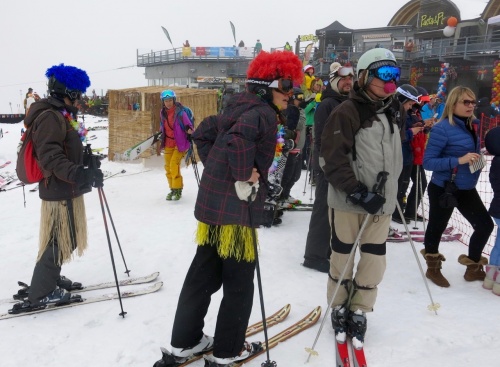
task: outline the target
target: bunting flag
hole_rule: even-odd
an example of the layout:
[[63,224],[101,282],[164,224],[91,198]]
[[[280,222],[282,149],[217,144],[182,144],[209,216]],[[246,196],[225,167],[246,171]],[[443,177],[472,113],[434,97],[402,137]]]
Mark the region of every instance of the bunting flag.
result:
[[234,41],[235,46],[236,44],[236,39],[235,32],[235,28],[234,24],[230,21],[230,25],[232,30]]
[[304,52],[303,65],[304,66],[308,64],[310,60],[312,49],[312,48],[314,44],[315,43],[311,43],[307,45]]
[[161,27],[167,38],[171,44],[172,46],[172,48],[174,48],[173,44],[169,35],[168,31],[162,26],[163,27]]

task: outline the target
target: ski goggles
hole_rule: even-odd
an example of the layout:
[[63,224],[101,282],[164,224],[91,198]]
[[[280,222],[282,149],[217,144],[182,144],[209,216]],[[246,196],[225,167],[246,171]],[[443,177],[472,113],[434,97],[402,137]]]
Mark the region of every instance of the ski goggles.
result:
[[291,92],[293,88],[293,83],[291,79],[287,79],[281,78],[273,81],[268,86],[269,88],[273,88],[284,94],[287,94]]
[[66,89],[65,93],[71,101],[74,101],[78,99],[81,99],[81,95],[82,95],[81,91],[76,90],[72,90]]
[[376,69],[369,70],[369,75],[377,78],[381,80],[386,82],[393,81],[399,81],[401,73],[401,69],[399,67],[395,66],[386,65],[380,67]]
[[296,94],[292,97],[295,99],[299,101],[303,101],[304,99],[304,94]]
[[337,74],[339,77],[354,76],[354,71],[352,67],[348,67],[344,66],[337,71]]

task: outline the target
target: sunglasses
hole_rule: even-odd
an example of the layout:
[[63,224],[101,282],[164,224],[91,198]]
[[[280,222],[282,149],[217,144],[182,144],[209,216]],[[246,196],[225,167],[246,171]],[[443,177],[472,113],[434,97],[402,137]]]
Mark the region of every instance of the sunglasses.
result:
[[292,91],[293,87],[293,83],[291,79],[285,79],[282,78],[275,80],[267,87],[276,89],[280,92],[284,94],[287,94]]
[[472,100],[464,100],[460,103],[462,103],[466,106],[468,106],[466,107],[473,105],[471,106],[476,106],[477,102],[478,101]]
[[386,65],[387,66],[382,66],[376,69],[370,70],[369,71],[369,75],[374,76],[381,80],[386,82],[393,81],[399,81],[401,73],[401,69],[399,67]]

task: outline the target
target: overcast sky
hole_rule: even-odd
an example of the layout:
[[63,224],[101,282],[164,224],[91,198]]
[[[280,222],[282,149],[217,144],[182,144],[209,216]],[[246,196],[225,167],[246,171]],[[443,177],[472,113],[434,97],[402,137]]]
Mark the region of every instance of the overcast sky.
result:
[[[287,40],[292,44],[298,35],[314,34],[316,30],[327,26],[336,20],[348,28],[359,29],[385,26],[407,0],[376,1],[368,0],[314,0],[309,2],[302,0],[255,0],[251,1],[223,0],[87,0],[81,1],[55,0],[2,0],[0,30],[0,113],[18,112],[18,108],[29,86],[42,95],[46,90],[45,70],[52,65],[62,63],[79,67],[87,71],[91,81],[88,93],[95,89],[98,95],[109,89],[115,89],[145,86],[144,69],[136,67],[136,54],[172,48],[160,26],[165,27],[170,34],[174,47],[180,47],[187,38],[192,46],[232,46],[234,41],[229,22],[235,25],[237,42],[243,40],[247,46],[253,46],[258,38],[266,51],[273,47],[282,47]],[[486,0],[454,0],[460,10],[462,19],[478,18],[487,4]]]

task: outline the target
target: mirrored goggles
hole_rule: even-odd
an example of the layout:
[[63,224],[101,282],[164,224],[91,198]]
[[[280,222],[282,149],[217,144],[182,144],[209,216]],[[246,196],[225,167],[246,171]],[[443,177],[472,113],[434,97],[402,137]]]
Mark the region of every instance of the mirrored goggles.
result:
[[369,74],[370,76],[374,76],[381,80],[386,82],[393,81],[399,81],[401,73],[401,69],[399,67],[395,66],[386,65],[378,68],[377,69],[369,70]]
[[344,66],[340,68],[337,73],[339,77],[354,76],[354,71],[352,67]]
[[293,87],[293,83],[291,79],[285,79],[281,78],[276,80],[275,80],[267,87],[276,89],[285,94],[287,94],[292,91]]
[[81,98],[82,93],[80,91],[76,90],[72,90],[66,89],[66,94],[72,102],[73,101],[74,101]]
[[297,94],[293,96],[293,98],[299,101],[303,101],[304,99],[304,94]]

